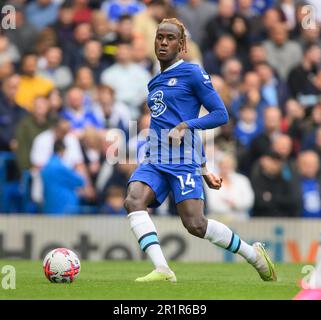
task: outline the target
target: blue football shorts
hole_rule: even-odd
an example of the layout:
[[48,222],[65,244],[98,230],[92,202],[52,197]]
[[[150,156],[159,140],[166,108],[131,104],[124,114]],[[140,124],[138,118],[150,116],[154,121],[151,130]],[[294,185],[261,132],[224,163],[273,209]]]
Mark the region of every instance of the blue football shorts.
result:
[[199,172],[199,167],[192,165],[183,165],[179,164],[165,165],[157,165],[148,163],[141,165],[137,168],[129,179],[128,184],[134,181],[139,181],[148,185],[155,193],[155,202],[149,205],[149,207],[154,208],[160,206],[164,201],[171,190],[176,204],[188,199],[200,199],[204,200],[204,195],[202,177]]

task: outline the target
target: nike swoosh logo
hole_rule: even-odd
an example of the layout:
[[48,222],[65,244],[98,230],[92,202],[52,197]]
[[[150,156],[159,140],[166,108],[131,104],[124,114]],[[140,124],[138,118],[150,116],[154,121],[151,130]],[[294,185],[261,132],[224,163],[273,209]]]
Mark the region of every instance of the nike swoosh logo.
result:
[[189,190],[184,192],[183,190],[181,194],[184,195],[185,195],[189,193],[195,191],[193,190]]

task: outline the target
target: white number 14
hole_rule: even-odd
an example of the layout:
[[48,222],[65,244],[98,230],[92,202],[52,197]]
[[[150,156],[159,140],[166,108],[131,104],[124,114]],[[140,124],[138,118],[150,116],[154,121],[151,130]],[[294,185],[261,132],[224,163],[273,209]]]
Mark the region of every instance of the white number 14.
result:
[[185,183],[184,184],[184,180],[182,175],[177,176],[178,180],[179,179],[181,187],[181,189],[184,189],[186,185],[187,186],[192,186],[190,187],[195,188],[195,182],[193,178],[191,178],[191,173],[188,173],[186,179]]

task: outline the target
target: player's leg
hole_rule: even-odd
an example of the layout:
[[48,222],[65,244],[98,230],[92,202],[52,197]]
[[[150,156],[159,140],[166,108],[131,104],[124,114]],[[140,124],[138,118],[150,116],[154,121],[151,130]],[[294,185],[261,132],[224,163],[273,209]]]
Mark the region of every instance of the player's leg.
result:
[[209,240],[212,243],[220,247],[240,255],[256,268],[261,278],[266,281],[276,280],[276,276],[273,265],[263,247],[261,243],[256,243],[252,246],[248,244],[244,241],[227,226],[219,222],[212,219],[208,219],[203,215],[204,207],[203,200],[199,199],[187,199],[187,200],[177,203],[177,210],[185,227],[192,235]]
[[192,235],[209,240],[211,243],[235,253],[239,254],[249,262],[254,263],[257,255],[255,250],[253,247],[242,240],[224,224],[212,219],[207,219],[204,215],[204,202],[200,199],[188,199],[177,204],[177,209],[184,226]]
[[[148,256],[156,268],[152,273],[144,277],[136,279],[136,281],[156,281],[163,280],[176,281],[174,273],[170,270],[166,260],[161,249],[158,238],[156,228],[147,211],[147,207],[156,202],[161,203],[168,194],[168,189],[166,185],[166,181],[160,179],[159,173],[154,172],[154,174],[148,171],[148,167],[137,172],[131,178],[132,182],[129,183],[127,195],[124,205],[127,211],[131,229],[137,239],[142,251],[146,252]],[[134,180],[136,179],[139,179],[143,181]]]

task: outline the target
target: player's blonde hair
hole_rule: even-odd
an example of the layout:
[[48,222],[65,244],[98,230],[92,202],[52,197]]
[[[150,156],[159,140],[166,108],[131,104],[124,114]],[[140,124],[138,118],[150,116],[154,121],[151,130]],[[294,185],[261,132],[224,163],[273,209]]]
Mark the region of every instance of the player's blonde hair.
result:
[[183,45],[181,49],[181,51],[187,52],[187,38],[185,30],[186,30],[184,24],[176,18],[164,18],[159,25],[166,23],[172,24],[177,26],[180,32],[180,40],[182,40]]

